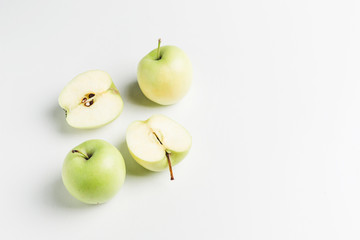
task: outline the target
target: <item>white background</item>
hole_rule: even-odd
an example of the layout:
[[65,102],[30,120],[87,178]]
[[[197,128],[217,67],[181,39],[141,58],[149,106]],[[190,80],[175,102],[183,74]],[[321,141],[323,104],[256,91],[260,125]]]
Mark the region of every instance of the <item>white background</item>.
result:
[[[360,69],[360,16],[357,1],[308,0],[196,1],[192,0],[172,1],[167,0],[139,1],[50,1],[0,0],[0,100],[1,104],[0,133],[1,146],[0,169],[0,239],[254,239],[258,240],[331,239],[360,239]],[[92,138],[103,138],[118,147],[126,160],[127,174],[125,184],[115,198],[103,205],[89,206],[81,203],[68,194],[61,181],[61,170],[64,157],[75,145]],[[174,168],[175,181],[169,182],[169,172],[152,173],[137,165],[130,157],[124,141],[126,128],[132,121],[145,119],[156,113],[166,114],[186,127],[193,136],[193,146],[187,158]],[[60,91],[74,76],[89,69],[103,69],[111,75],[124,100],[124,111],[114,122],[100,129],[84,131],[73,129],[66,124],[63,112],[56,102]],[[156,46],[158,37],[162,37],[164,45],[177,45],[187,52],[194,65],[194,80],[190,92],[179,104],[165,107],[150,102],[141,94],[136,81],[136,70],[138,61]]]

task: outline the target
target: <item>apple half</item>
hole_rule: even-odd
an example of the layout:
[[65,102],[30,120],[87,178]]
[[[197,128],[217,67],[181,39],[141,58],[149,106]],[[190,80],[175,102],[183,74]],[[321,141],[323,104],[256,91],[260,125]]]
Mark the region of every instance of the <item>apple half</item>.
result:
[[184,159],[190,149],[192,144],[192,140],[191,136],[187,130],[175,121],[163,115],[154,115],[145,121],[136,121],[131,124],[130,125],[127,130],[126,137],[127,145],[130,153],[137,163],[138,163],[145,168],[152,171],[162,171],[169,168],[172,181],[174,179],[172,171],[172,167]]
[[116,119],[120,114],[123,108],[123,102],[119,92],[108,73],[100,70],[92,70],[85,72],[78,75],[67,84],[60,94],[58,101],[60,106],[65,110],[66,120],[70,126],[76,128],[87,129],[100,127]]

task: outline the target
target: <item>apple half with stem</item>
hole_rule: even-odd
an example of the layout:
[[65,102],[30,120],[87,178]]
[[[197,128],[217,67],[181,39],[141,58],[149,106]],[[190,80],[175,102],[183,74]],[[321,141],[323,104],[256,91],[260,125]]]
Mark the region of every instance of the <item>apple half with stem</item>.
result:
[[192,140],[191,136],[187,130],[175,121],[163,115],[154,115],[145,121],[136,121],[130,124],[127,130],[126,137],[127,145],[130,153],[137,163],[138,163],[145,168],[152,171],[162,171],[169,168],[170,174],[170,180],[174,179],[172,168],[175,165],[185,158],[190,149],[192,144]]
[[100,127],[116,119],[120,114],[123,108],[123,102],[119,92],[108,73],[100,70],[92,70],[85,72],[78,75],[67,84],[60,94],[58,101],[60,106],[65,110],[66,120],[69,125],[75,128],[87,129]]
[[96,139],[86,141],[72,149],[65,158],[62,170],[62,176],[63,182],[66,188],[72,196],[85,203],[92,204],[104,203],[114,196],[119,190],[123,184],[125,179],[126,171],[124,160],[119,150],[109,143],[103,140]]

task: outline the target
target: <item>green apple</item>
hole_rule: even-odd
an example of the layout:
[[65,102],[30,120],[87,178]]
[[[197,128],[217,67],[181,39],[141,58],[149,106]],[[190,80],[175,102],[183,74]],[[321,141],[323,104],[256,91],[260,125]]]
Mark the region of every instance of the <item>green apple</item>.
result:
[[126,137],[127,145],[130,153],[135,160],[142,166],[152,171],[161,171],[169,168],[171,179],[172,181],[174,179],[172,170],[172,166],[178,164],[187,154],[191,147],[192,139],[188,131],[175,121],[163,115],[154,115],[145,121],[136,121],[130,124],[127,130]]
[[65,158],[62,170],[62,176],[63,182],[66,188],[72,196],[85,203],[92,204],[104,203],[115,195],[124,183],[126,172],[124,160],[119,150],[109,143],[103,140],[88,140],[77,146],[70,151]]
[[100,70],[91,70],[86,72],[85,72],[78,75],[67,84],[60,94],[58,101],[60,106],[65,110],[66,120],[70,126],[77,128],[88,129],[102,126],[112,121],[119,116],[123,108],[123,102],[118,90],[114,84],[109,74]]
[[190,87],[192,80],[192,65],[187,55],[179,48],[175,46],[166,46],[160,47],[161,40],[159,38],[158,47],[145,56],[138,64],[137,78],[141,90],[146,97],[155,102],[162,105],[169,105],[177,102],[186,95]]

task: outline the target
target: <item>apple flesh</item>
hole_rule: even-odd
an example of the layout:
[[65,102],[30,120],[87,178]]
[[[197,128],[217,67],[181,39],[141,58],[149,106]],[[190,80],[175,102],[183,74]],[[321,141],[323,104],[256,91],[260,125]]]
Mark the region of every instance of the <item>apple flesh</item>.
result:
[[67,84],[61,93],[58,100],[59,104],[66,112],[66,120],[71,127],[85,129],[100,127],[112,121],[119,116],[123,108],[123,102],[118,90],[115,86],[109,74],[100,70],[92,70],[80,74]]
[[160,47],[160,38],[158,49],[155,49],[148,54],[140,61],[138,65],[137,78],[140,89],[147,98],[161,105],[170,105],[176,103],[185,96],[191,86],[192,78],[192,65],[187,55],[179,48],[175,46],[166,46]]
[[145,121],[135,121],[127,128],[126,138],[128,149],[133,158],[143,167],[152,171],[162,171],[169,168],[171,176],[171,180],[173,180],[172,167],[185,158],[191,147],[192,139],[187,130],[175,121],[163,115],[154,115]]
[[62,170],[62,176],[63,182],[66,188],[72,196],[81,201],[88,204],[94,204],[103,203],[109,200],[116,194],[123,184],[125,179],[126,171],[124,160],[119,150],[109,143],[103,140],[89,140],[77,146],[70,151],[65,158]]

